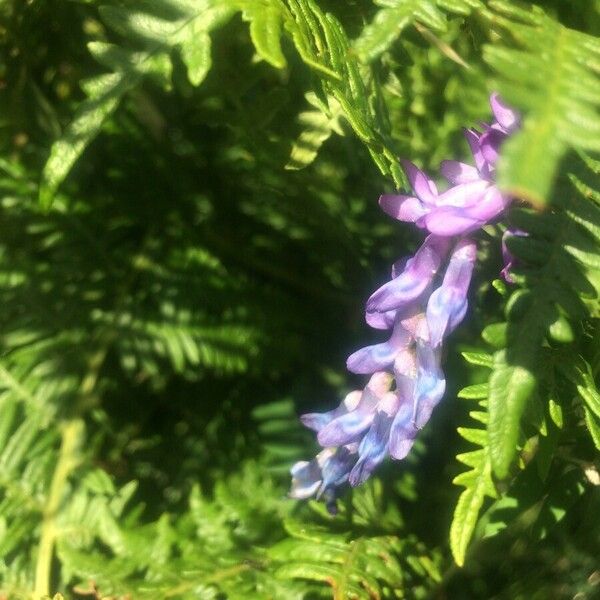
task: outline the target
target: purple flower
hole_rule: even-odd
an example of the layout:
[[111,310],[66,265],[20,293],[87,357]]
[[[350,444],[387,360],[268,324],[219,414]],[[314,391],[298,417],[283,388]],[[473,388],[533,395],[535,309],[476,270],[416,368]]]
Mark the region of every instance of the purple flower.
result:
[[493,92],[490,97],[490,104],[494,115],[496,119],[496,123],[507,136],[520,127],[520,118],[517,112],[506,105],[500,98],[498,92]]
[[496,121],[490,125],[482,124],[483,132],[481,133],[474,129],[466,129],[465,135],[470,146],[480,175],[486,179],[493,181],[495,172],[495,165],[498,158],[501,145],[510,134],[519,127],[520,123],[519,115],[502,102],[497,93],[493,93],[490,97],[490,105]]
[[318,499],[324,496],[327,501],[330,512],[335,512],[335,490],[347,481],[351,470],[357,459],[357,446],[350,445],[338,448],[326,448],[310,461],[301,461],[294,464],[291,469],[292,481],[289,497],[299,499],[306,499],[314,496]]
[[401,310],[411,306],[425,294],[447,253],[450,243],[446,238],[429,235],[413,257],[407,260],[406,265],[402,272],[396,277],[376,290],[367,301],[367,312],[376,312],[383,313],[394,310]]
[[476,230],[494,219],[503,212],[510,200],[500,192],[494,183],[495,166],[501,145],[507,136],[519,126],[519,119],[516,113],[505,105],[496,94],[492,94],[490,102],[496,121],[490,125],[483,123],[483,134],[473,128],[464,131],[475,161],[475,166],[456,161],[442,161],[441,172],[453,186],[439,194],[435,183],[412,163],[405,160],[401,162],[415,196],[387,194],[380,197],[380,205],[385,212],[398,220],[415,223],[419,227],[439,236],[463,235]]
[[414,423],[417,429],[423,428],[427,423],[434,409],[442,398],[445,391],[445,378],[441,368],[441,347],[433,348],[429,343],[419,342],[417,345],[417,354],[418,370],[414,394]]
[[[441,172],[451,186],[441,194],[432,180],[408,160],[401,163],[415,195],[383,195],[380,199],[381,208],[393,218],[414,224],[430,233],[415,254],[394,264],[390,280],[373,293],[367,302],[366,321],[372,328],[392,331],[387,341],[362,348],[348,357],[347,366],[351,372],[372,375],[364,390],[351,392],[333,411],[303,415],[301,419],[306,426],[316,431],[319,444],[325,448],[313,461],[296,463],[292,469],[292,497],[305,498],[315,495],[326,500],[330,512],[334,512],[336,488],[348,482],[352,486],[363,483],[388,454],[395,459],[402,459],[408,454],[420,430],[426,425],[445,392],[446,383],[441,364],[443,342],[464,318],[468,308],[467,296],[476,259],[476,242],[463,236],[498,218],[510,201],[495,185],[495,167],[502,143],[519,125],[519,115],[501,101],[497,94],[491,94],[490,103],[495,119],[494,123],[482,125],[482,132],[468,128],[465,133],[475,161],[475,166],[456,161],[442,161]],[[509,281],[514,260],[505,243],[507,237],[524,233],[510,230],[503,235],[504,277]]]
[[433,182],[413,164],[408,161],[403,161],[403,166],[417,197],[401,195],[384,195],[380,197],[380,205],[385,212],[396,219],[408,222],[413,222],[419,227],[439,236],[452,236],[467,233],[476,230],[499,215],[506,207],[508,201],[492,183],[481,175],[478,169],[457,161],[443,161],[441,168],[442,172],[450,182],[456,185],[439,195]]
[[395,321],[393,331],[390,339],[386,342],[365,347],[353,353],[347,360],[347,367],[349,371],[359,374],[368,374],[387,369],[393,365],[399,352],[406,348],[412,341],[412,337],[409,331],[404,327],[403,322],[405,315],[401,311],[396,311]]
[[418,366],[415,346],[402,355],[396,362],[394,366],[397,390],[400,400],[397,412],[391,426],[388,448],[392,458],[401,459],[407,455],[413,444],[418,431],[414,422],[415,409],[414,400],[415,383],[417,378]]
[[433,348],[440,346],[444,338],[458,326],[465,316],[468,304],[467,295],[476,258],[476,245],[474,241],[465,238],[459,241],[453,250],[452,254],[443,279],[442,285],[432,293],[427,304],[426,314],[429,333],[429,342]]
[[[339,446],[359,441],[364,433],[370,426],[380,403],[384,400],[393,382],[391,374],[384,372],[374,373],[361,395],[360,399],[352,409],[345,413],[338,415],[327,423],[324,427],[319,430],[317,438],[320,445],[324,447]],[[301,419],[305,422],[306,416]]]
[[363,483],[383,460],[387,454],[390,429],[399,406],[400,400],[397,394],[393,392],[388,392],[377,405],[371,426],[360,442],[358,450],[359,458],[349,474],[349,483],[353,486]]

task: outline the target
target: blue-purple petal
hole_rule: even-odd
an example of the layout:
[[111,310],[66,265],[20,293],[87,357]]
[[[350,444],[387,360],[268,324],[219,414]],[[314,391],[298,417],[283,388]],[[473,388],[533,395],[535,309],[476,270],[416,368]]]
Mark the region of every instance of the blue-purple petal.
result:
[[317,500],[328,488],[337,487],[343,484],[347,481],[350,472],[356,460],[357,456],[355,452],[351,452],[347,447],[336,448],[335,453],[322,465],[322,483],[317,494]]
[[476,244],[471,240],[463,239],[455,246],[441,286],[432,293],[428,302],[426,315],[429,332],[429,343],[435,348],[441,344],[445,336],[455,329],[464,317],[467,309],[467,295],[476,258]]
[[402,403],[391,425],[389,443],[389,452],[392,457],[398,460],[405,458],[412,447],[418,431],[413,422],[413,413],[412,402],[409,398],[407,401]]
[[414,401],[414,422],[416,427],[420,429],[425,426],[429,419],[433,410],[443,396],[445,391],[445,378],[440,366],[441,356],[441,348],[434,349],[428,344],[424,342],[417,342],[418,375],[415,386]]
[[294,464],[291,469],[292,481],[291,488],[289,495],[291,498],[304,499],[311,497],[317,492],[322,482],[321,469],[316,458],[310,461],[301,461]]
[[397,316],[393,332],[391,338],[386,342],[365,347],[353,353],[347,360],[347,367],[349,371],[359,374],[368,374],[388,369],[394,362],[399,351],[410,343],[411,337],[408,331],[404,330]]
[[354,410],[359,403],[362,396],[362,391],[356,390],[346,395],[342,402],[333,410],[322,413],[310,413],[302,415],[300,417],[301,422],[308,428],[318,432],[329,423],[333,420],[349,411]]
[[432,279],[438,270],[448,250],[449,242],[446,238],[430,235],[426,239],[413,258],[408,260],[404,271],[391,281],[380,287],[367,301],[367,312],[384,312],[392,310],[398,310],[407,308],[421,297],[427,289]]

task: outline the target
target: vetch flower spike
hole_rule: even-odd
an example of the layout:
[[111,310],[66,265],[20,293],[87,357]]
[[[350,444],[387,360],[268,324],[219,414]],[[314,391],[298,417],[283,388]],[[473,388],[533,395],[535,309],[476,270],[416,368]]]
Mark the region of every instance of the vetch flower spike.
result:
[[[391,280],[375,291],[367,301],[366,321],[374,329],[392,330],[388,341],[362,348],[348,357],[347,366],[351,372],[372,375],[364,390],[350,392],[338,407],[329,412],[308,414],[301,417],[304,424],[317,432],[317,440],[324,448],[312,461],[296,463],[292,468],[292,489],[289,496],[296,498],[322,497],[331,513],[335,511],[335,498],[339,488],[347,483],[354,486],[363,483],[388,454],[395,459],[403,459],[409,452],[420,430],[426,425],[445,392],[446,382],[442,367],[443,343],[464,318],[468,308],[468,292],[476,260],[476,241],[464,236],[497,219],[509,205],[511,199],[502,194],[495,184],[495,168],[503,142],[520,124],[519,116],[494,93],[489,98],[495,122],[482,125],[482,132],[472,128],[464,130],[476,165],[450,160],[441,162],[441,172],[451,186],[440,194],[433,180],[411,162],[405,160],[401,163],[415,195],[385,194],[379,200],[381,209],[395,219],[410,223],[430,233],[415,254],[394,264]],[[505,243],[509,235],[523,235],[523,232],[508,230],[503,236],[502,247],[505,264],[502,274],[509,281],[514,260]]]

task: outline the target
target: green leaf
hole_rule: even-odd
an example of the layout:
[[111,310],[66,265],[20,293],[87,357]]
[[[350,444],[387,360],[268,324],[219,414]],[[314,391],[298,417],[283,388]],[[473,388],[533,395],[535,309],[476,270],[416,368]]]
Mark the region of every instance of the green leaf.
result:
[[507,364],[505,351],[498,351],[494,357],[494,370],[490,377],[489,416],[488,426],[491,461],[494,473],[501,479],[507,476],[509,469],[517,450],[520,420],[525,408],[527,400],[535,388],[536,380],[533,374],[522,366]]
[[488,382],[481,384],[476,384],[468,386],[460,390],[457,395],[459,398],[470,399],[482,399],[487,398],[489,390]]
[[244,19],[250,21],[250,35],[253,43],[259,56],[274,67],[282,69],[286,66],[286,60],[282,50],[280,37],[282,32],[282,21],[283,15],[280,7],[272,4],[265,5],[254,1],[246,3],[243,15]]
[[51,205],[55,194],[59,186],[83,151],[99,131],[106,118],[116,109],[123,94],[137,82],[137,76],[127,77],[120,73],[96,79],[93,84],[96,90],[95,96],[81,103],[74,117],[61,138],[52,145],[49,157],[43,169],[39,195],[41,204],[44,209],[48,209]]
[[187,68],[189,81],[192,85],[197,86],[203,81],[210,69],[211,65],[211,42],[209,34],[202,31],[186,38],[181,44],[181,57]]
[[380,597],[382,592],[382,580],[392,582],[394,588],[401,589],[403,581],[403,569],[395,556],[402,545],[395,536],[358,536],[349,541],[343,536],[321,527],[316,527],[306,523],[294,523],[288,520],[285,527],[292,537],[269,549],[269,555],[281,564],[277,570],[277,576],[284,579],[302,579],[328,583],[331,587],[333,599],[342,600],[350,597],[367,600],[374,597]]
[[485,327],[482,332],[482,339],[495,348],[501,348],[505,346],[507,342],[507,323],[494,323]]
[[560,429],[562,429],[564,425],[564,419],[562,407],[555,399],[551,398],[550,397],[548,405],[549,414],[554,424]]
[[600,451],[600,420],[595,416],[593,412],[586,407],[584,407],[585,422],[596,449]]
[[462,355],[468,363],[475,365],[480,366],[491,368],[493,365],[493,357],[488,354],[480,352],[461,352]]
[[454,479],[454,483],[458,485],[466,485],[465,489],[460,496],[455,509],[450,530],[450,546],[454,559],[458,566],[463,566],[468,545],[473,535],[480,511],[483,505],[486,495],[495,495],[491,479],[491,463],[487,451],[484,449],[457,456],[457,459],[474,468],[470,472],[461,474]]
[[576,369],[578,377],[577,379],[576,386],[578,392],[589,410],[600,420],[600,394],[597,389],[591,369],[590,365],[583,361],[585,366]]
[[410,24],[416,21],[436,31],[444,31],[446,27],[445,17],[436,6],[435,2],[431,0],[380,0],[377,4],[384,7],[377,12],[372,22],[365,27],[354,43],[354,48],[364,62],[368,62],[376,58],[390,47],[398,38],[404,29]]
[[[344,135],[339,122],[341,114],[341,107],[335,99],[330,97],[327,112],[320,110],[307,111],[300,114],[298,118],[304,129],[293,145],[289,160],[285,167],[289,170],[296,170],[304,168],[314,161],[322,144],[335,132],[339,135]],[[316,101],[314,95],[308,95],[307,98],[311,104],[315,105]]]

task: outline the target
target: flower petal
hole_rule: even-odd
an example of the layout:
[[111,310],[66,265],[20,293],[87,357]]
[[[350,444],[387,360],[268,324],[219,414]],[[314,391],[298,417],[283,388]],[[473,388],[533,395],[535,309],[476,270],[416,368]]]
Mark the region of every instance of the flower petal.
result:
[[340,416],[355,409],[359,403],[363,392],[360,390],[355,390],[346,395],[346,396],[339,406],[330,411],[322,413],[310,413],[302,415],[300,417],[301,422],[308,428],[318,432],[330,422]]
[[361,410],[357,410],[342,416],[332,421],[319,431],[317,438],[319,444],[323,447],[339,446],[358,441],[360,440],[362,434],[371,424],[375,415],[375,406],[369,411],[365,405]]
[[437,189],[434,182],[426,176],[424,172],[411,162],[407,160],[402,160],[401,163],[411,186],[417,196],[422,202],[429,203],[434,203],[437,195]]
[[476,257],[476,245],[472,240],[464,239],[459,241],[454,249],[445,274],[442,285],[432,293],[427,305],[427,321],[429,332],[429,343],[435,348],[441,344],[444,337],[454,330],[464,317],[468,306],[467,294]]
[[393,378],[389,373],[377,372],[371,378],[360,396],[358,403],[348,412],[332,420],[318,432],[318,442],[324,447],[345,445],[359,440],[362,433],[371,423],[376,409],[378,405],[388,392],[393,382]]
[[365,319],[368,325],[375,329],[386,330],[392,328],[394,324],[397,311],[392,309],[392,311],[382,312],[365,312]]
[[399,397],[399,407],[390,429],[389,451],[391,456],[396,459],[402,459],[407,455],[413,444],[418,431],[413,422],[413,399],[417,374],[417,366],[415,350],[411,348],[403,353],[397,360],[395,365],[396,383],[396,392]]
[[301,461],[294,464],[291,469],[292,480],[291,487],[289,494],[290,498],[305,499],[314,495],[317,491],[322,482],[321,469],[316,458],[309,462],[307,461]]
[[366,481],[376,467],[382,462],[386,455],[388,445],[390,428],[398,408],[399,401],[397,395],[391,392],[386,397],[381,410],[378,411],[369,430],[361,442],[358,452],[359,458],[349,474],[349,485],[356,486]]
[[500,146],[507,136],[504,132],[497,130],[492,127],[482,134],[479,141],[481,152],[486,162],[492,165],[496,164],[499,154]]
[[486,166],[485,160],[481,152],[479,141],[480,135],[475,129],[465,129],[464,134],[470,147],[472,153],[476,164],[476,166],[479,172],[485,174],[486,170],[485,168]]
[[470,232],[481,227],[485,222],[468,216],[463,209],[454,207],[444,207],[431,212],[425,219],[425,225],[428,231],[439,236],[454,236]]
[[489,182],[480,178],[468,182],[455,185],[439,196],[437,201],[436,208],[450,206],[460,208],[465,208],[471,206],[476,205],[490,187],[491,187]]
[[[394,369],[396,384],[396,390],[401,394],[402,398],[408,397],[412,397],[413,386],[417,373],[417,367],[416,356],[414,347],[410,347],[405,349],[399,353],[394,364]],[[408,381],[409,387],[406,386]]]
[[413,315],[407,315],[406,318],[402,318],[401,322],[403,327],[410,333],[413,338],[418,339],[416,338],[427,340],[429,339],[426,317],[422,307],[419,306]]
[[389,391],[394,381],[393,376],[387,372],[377,372],[372,375],[364,389],[363,394],[374,394],[378,399],[382,399]]
[[334,487],[338,487],[347,481],[351,469],[357,458],[356,452],[352,452],[345,446],[340,448],[336,448],[334,453],[322,466],[322,483],[317,494],[317,500],[329,488]]
[[472,182],[480,179],[480,175],[477,169],[470,165],[458,161],[448,160],[443,160],[440,166],[440,170],[443,176],[452,184],[459,184]]
[[404,270],[398,277],[380,287],[367,301],[367,312],[383,312],[406,308],[419,299],[428,287],[433,277],[439,268],[442,260],[447,253],[449,241],[442,237],[429,235],[413,257],[408,261]]
[[419,367],[414,396],[414,420],[415,426],[419,429],[425,426],[429,419],[433,410],[442,398],[445,391],[445,378],[440,366],[441,358],[441,348],[434,349],[428,343],[417,342],[417,358]]
[[418,432],[412,420],[412,403],[409,401],[401,404],[392,424],[390,431],[389,445],[388,446],[391,457],[400,460],[407,456],[413,445]]
[[489,186],[477,203],[465,208],[465,214],[469,217],[483,221],[488,222],[497,217],[506,207],[509,203],[510,199],[501,193],[499,189],[495,186]]
[[397,278],[405,269],[408,262],[413,256],[406,256],[399,259],[393,263],[391,271],[391,275],[392,279]]
[[390,216],[395,219],[406,222],[417,222],[427,212],[427,208],[423,204],[418,198],[401,195],[393,195],[388,194],[380,196],[379,204],[383,211]]
[[519,117],[517,112],[507,106],[499,97],[498,93],[495,92],[490,95],[490,105],[497,121],[501,127],[505,129],[507,133],[508,133],[515,129],[519,124]]
[[392,365],[399,351],[410,343],[411,339],[410,333],[402,327],[397,318],[391,338],[386,342],[365,347],[353,353],[347,360],[347,367],[349,371],[359,374],[367,374],[387,369]]

